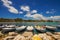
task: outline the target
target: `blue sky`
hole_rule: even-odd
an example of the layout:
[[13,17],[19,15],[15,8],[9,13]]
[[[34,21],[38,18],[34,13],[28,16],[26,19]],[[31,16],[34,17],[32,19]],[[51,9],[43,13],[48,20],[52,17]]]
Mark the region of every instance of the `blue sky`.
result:
[[31,19],[36,20],[34,19],[41,20],[39,19],[48,20],[53,20],[51,19],[56,20],[60,20],[60,0],[0,0],[0,18],[18,18],[27,19]]

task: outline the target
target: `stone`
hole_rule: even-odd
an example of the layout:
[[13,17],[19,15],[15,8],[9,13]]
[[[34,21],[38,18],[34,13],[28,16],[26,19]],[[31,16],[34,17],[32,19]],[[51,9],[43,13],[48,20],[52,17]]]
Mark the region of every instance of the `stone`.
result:
[[18,35],[12,40],[25,40],[27,39],[23,36],[19,34],[20,35]]
[[19,34],[15,32],[14,32],[9,32],[8,35],[11,36],[15,36]]
[[4,38],[2,39],[4,40],[13,40],[14,36],[8,36]]
[[33,36],[33,33],[31,32],[24,32],[22,35],[26,37],[31,36]]

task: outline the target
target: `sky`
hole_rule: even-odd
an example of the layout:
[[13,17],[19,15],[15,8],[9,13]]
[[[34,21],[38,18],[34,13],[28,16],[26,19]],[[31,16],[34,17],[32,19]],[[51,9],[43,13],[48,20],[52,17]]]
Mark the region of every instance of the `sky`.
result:
[[40,19],[45,20],[60,20],[60,0],[0,0],[0,18],[21,18],[26,20],[30,19],[31,20],[42,20]]

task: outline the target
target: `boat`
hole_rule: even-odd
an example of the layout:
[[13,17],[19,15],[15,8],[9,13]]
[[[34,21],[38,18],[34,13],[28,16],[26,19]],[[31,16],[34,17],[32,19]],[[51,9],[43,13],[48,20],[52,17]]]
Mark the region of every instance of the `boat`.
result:
[[19,26],[21,27],[16,27],[16,30],[17,32],[21,32],[26,30],[26,26]]
[[5,33],[15,31],[15,26],[11,25],[6,25],[4,26],[6,27],[2,28],[2,32]]
[[33,26],[28,26],[27,29],[27,31],[33,31],[34,30]]
[[6,27],[15,28],[17,26],[15,25],[5,25]]
[[3,25],[0,26],[0,30],[1,32],[2,28],[6,27]]
[[59,29],[60,29],[60,25],[55,26]]
[[53,31],[57,30],[57,28],[53,26],[46,26],[46,30]]
[[2,33],[6,33],[10,32],[15,31],[15,28],[2,28]]
[[43,33],[46,32],[46,28],[42,26],[35,26],[36,31]]

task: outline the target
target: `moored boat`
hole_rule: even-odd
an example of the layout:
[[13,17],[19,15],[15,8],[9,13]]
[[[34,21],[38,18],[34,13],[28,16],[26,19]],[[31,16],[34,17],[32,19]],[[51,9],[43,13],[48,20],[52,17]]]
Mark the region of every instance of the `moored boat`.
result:
[[7,26],[6,24],[4,28],[2,28],[2,32],[4,33],[8,32],[15,31],[15,26],[11,25],[9,25]]
[[0,30],[1,32],[2,28],[6,27],[3,25],[1,27],[0,25]]
[[55,26],[59,29],[60,29],[60,25]]
[[28,26],[27,29],[27,31],[33,31],[34,30],[33,26]]
[[10,32],[15,31],[15,28],[3,28],[2,31],[2,33],[6,33]]
[[46,32],[46,28],[42,26],[35,26],[35,29],[39,32],[44,33],[42,32]]
[[21,27],[16,27],[16,31],[19,32],[25,31],[26,27],[27,26],[19,26]]
[[54,31],[58,29],[57,28],[52,26],[46,26],[46,30]]

